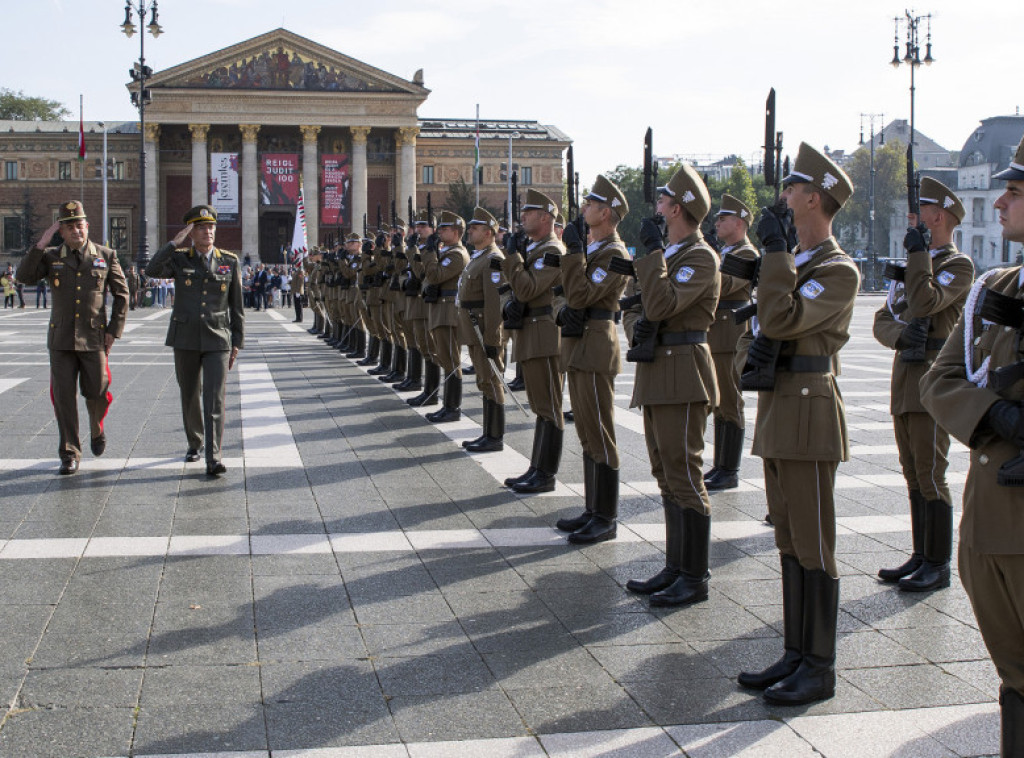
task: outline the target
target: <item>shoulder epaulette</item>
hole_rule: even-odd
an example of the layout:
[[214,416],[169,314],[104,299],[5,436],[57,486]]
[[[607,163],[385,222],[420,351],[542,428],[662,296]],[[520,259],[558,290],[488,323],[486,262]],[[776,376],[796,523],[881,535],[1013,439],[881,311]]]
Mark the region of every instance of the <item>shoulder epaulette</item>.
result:
[[238,255],[230,251],[225,250],[221,249],[218,249],[219,253],[226,256],[231,258],[238,259]]

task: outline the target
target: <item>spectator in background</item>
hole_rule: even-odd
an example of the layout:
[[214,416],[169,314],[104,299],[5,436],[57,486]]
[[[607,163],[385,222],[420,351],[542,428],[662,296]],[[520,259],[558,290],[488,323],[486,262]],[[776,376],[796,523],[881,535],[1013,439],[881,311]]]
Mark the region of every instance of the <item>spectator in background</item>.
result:
[[14,297],[16,292],[14,274],[10,264],[1,278],[0,276],[0,284],[3,288],[4,298],[4,309],[10,308],[14,308]]
[[36,308],[40,309],[40,299],[42,302],[42,306],[44,309],[48,307],[47,297],[48,293],[46,280],[40,280],[36,286]]
[[282,266],[280,270],[281,290],[281,307],[291,307],[292,303],[291,276],[288,272],[288,266]]

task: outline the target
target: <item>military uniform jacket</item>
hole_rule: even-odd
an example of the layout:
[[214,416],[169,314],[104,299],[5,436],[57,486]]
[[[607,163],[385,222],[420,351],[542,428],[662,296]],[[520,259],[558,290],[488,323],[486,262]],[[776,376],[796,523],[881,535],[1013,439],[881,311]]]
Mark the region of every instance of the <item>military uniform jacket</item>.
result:
[[455,302],[458,291],[458,280],[470,259],[468,252],[460,243],[451,246],[440,248],[436,253],[425,249],[422,254],[425,281],[429,284],[440,288],[439,299],[428,308],[428,328],[432,330],[441,327],[457,327],[459,319]]
[[[420,245],[409,252],[409,268],[410,276],[421,282],[419,290],[415,295],[406,295],[406,305],[405,320],[423,320],[427,318],[427,305],[423,300],[421,295],[424,276],[424,266],[422,257],[425,245]],[[420,256],[421,260],[415,260],[416,255]]]
[[382,297],[383,289],[378,283],[384,270],[385,262],[383,255],[383,248],[376,248],[371,256],[363,255],[362,260],[361,273],[367,288],[366,302],[368,306],[380,306],[383,301]]
[[207,352],[226,351],[234,347],[241,349],[244,345],[244,310],[241,283],[241,266],[236,254],[214,248],[212,256],[212,266],[208,268],[204,257],[193,248],[175,249],[173,243],[166,243],[145,268],[148,277],[173,278],[175,282],[175,299],[165,344],[171,348]]
[[134,265],[131,265],[128,270],[124,272],[127,285],[130,294],[137,292],[140,285],[140,280],[139,275]]
[[[515,333],[515,361],[560,355],[560,336],[553,312],[553,288],[559,282],[561,274],[560,268],[546,267],[543,260],[545,253],[549,252],[564,255],[564,247],[553,233],[547,237],[532,243],[528,247],[525,261],[518,252],[506,256],[502,265],[503,271],[515,297],[529,309],[523,320],[523,328]],[[540,312],[547,309],[547,313]]]
[[305,292],[305,267],[301,265],[293,268],[292,267],[290,283],[291,291],[294,295],[302,296]]
[[[715,320],[709,331],[708,343],[712,353],[736,353],[738,340],[748,329],[748,322],[736,324],[732,312],[750,302],[752,289],[750,281],[722,274],[720,295]],[[740,244],[722,248],[721,255],[729,253],[745,260],[757,260],[759,253],[748,240],[744,239]]]
[[[934,250],[933,255],[922,252],[909,254],[904,283],[892,282],[888,301],[874,316],[874,336],[881,344],[895,350],[897,340],[911,319],[921,317],[931,318],[928,339],[946,339],[959,318],[972,283],[974,270],[971,259],[959,253],[953,244]],[[938,349],[928,352],[927,362],[922,363],[906,363],[896,352],[892,371],[890,412],[894,415],[926,412],[920,398],[920,380],[938,353]]]
[[[618,302],[627,283],[627,277],[610,271],[608,265],[613,258],[629,258],[628,254],[618,234],[614,231],[611,235],[588,246],[586,254],[564,255],[561,262],[561,273],[566,304],[569,308],[586,311],[602,311],[612,314],[618,314]],[[584,322],[583,336],[572,341],[572,349],[566,360],[567,368],[592,373],[617,375],[621,370],[621,359],[617,326],[615,318],[588,318]]]
[[[1020,449],[991,432],[982,423],[989,408],[998,400],[1005,399],[1019,402],[1024,400],[1024,382],[1019,381],[998,393],[989,387],[981,387],[969,379],[965,362],[965,328],[970,321],[972,331],[971,354],[972,371],[978,371],[986,357],[990,359],[989,371],[1018,362],[1024,357],[1019,348],[1018,333],[1012,328],[986,323],[965,311],[951,333],[939,355],[921,381],[922,401],[925,408],[946,431],[971,448],[971,462],[964,491],[960,537],[961,543],[982,554],[1024,554],[1024,488],[998,486],[996,473],[1002,464],[1019,456]],[[1024,301],[1024,287],[1021,282],[1021,266],[993,272],[981,286]],[[968,297],[969,308],[974,297]]]
[[[860,279],[856,266],[838,246],[834,238],[830,237],[815,249],[793,255],[784,252],[766,254],[760,270],[758,289],[758,317],[761,333],[770,338],[785,341],[781,351],[783,356],[833,356],[833,369],[839,365],[834,357],[849,338],[849,328]],[[777,371],[774,391],[759,393],[758,409],[752,453],[764,458],[798,460],[846,461],[850,456],[844,408],[834,371],[818,373]]]
[[[16,272],[16,279],[26,285],[32,285],[44,278],[48,280],[52,291],[52,301],[47,340],[49,350],[98,351],[104,350],[105,333],[120,339],[123,332],[128,305],[128,289],[125,277],[113,250],[88,241],[82,251],[82,263],[76,263],[75,253],[64,245],[40,250],[33,246],[24,257]],[[108,321],[105,304],[105,293],[109,290],[112,296],[111,314]]]
[[479,346],[479,341],[472,326],[474,317],[481,332],[485,346],[500,346],[502,342],[502,298],[497,289],[505,283],[503,274],[490,268],[491,260],[504,260],[503,252],[493,243],[487,248],[473,252],[458,281],[458,299],[459,315],[458,340],[462,344]]
[[648,320],[660,323],[654,361],[637,364],[631,407],[665,404],[704,403],[715,405],[718,399],[716,379],[710,351],[706,343],[671,345],[659,344],[663,335],[681,332],[706,332],[713,322],[721,281],[718,255],[706,244],[699,230],[662,253],[651,253],[637,260],[634,265],[643,299],[643,312]]

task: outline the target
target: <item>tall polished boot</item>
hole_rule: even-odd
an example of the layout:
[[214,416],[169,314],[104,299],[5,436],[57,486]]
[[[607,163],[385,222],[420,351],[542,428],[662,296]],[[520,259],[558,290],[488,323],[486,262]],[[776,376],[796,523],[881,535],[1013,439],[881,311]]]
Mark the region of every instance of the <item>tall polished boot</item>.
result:
[[[721,421],[722,442],[720,463],[716,463],[718,470],[712,477],[704,479],[707,491],[719,491],[738,488],[738,474],[742,454],[745,432],[743,428],[726,421]],[[718,435],[718,423],[716,419],[716,439]]]
[[568,542],[575,544],[592,544],[616,538],[617,529],[617,515],[619,495],[619,470],[602,463],[594,462],[594,476],[595,492],[593,498],[593,514],[588,523],[568,536]]
[[491,452],[504,450],[503,439],[505,424],[505,411],[504,406],[484,396],[483,400],[484,404],[484,416],[483,435],[475,440],[463,443],[463,447],[469,452]]
[[839,596],[839,580],[818,569],[803,572],[803,617],[801,650],[802,654],[801,662],[794,673],[767,688],[764,693],[765,699],[773,703],[788,705],[801,705],[834,697],[836,678],[835,670],[836,642]]
[[1001,758],[1018,758],[1024,754],[1024,695],[1014,690],[1005,688],[1001,690],[999,699],[1001,715]]
[[405,401],[411,406],[417,407],[437,405],[438,401],[438,392],[440,381],[440,370],[439,366],[431,361],[427,360],[425,367],[425,384],[422,392],[418,395]]
[[628,590],[636,593],[649,595],[664,590],[672,585],[679,577],[681,573],[681,559],[683,551],[683,539],[682,508],[664,495],[662,500],[666,532],[666,560],[665,567],[657,574],[647,580],[628,580],[626,586]]
[[702,476],[705,482],[714,477],[721,467],[721,461],[723,434],[721,429],[724,419],[714,415],[714,450],[713,467]]
[[526,481],[532,477],[535,473],[543,435],[544,420],[537,416],[535,423],[535,429],[533,439],[533,443],[529,467],[525,473],[517,477],[509,477],[504,480],[504,486],[511,488],[516,484]]
[[556,528],[561,531],[574,532],[583,527],[589,522],[594,512],[593,502],[596,489],[595,477],[596,473],[596,464],[585,452],[583,454],[585,503],[583,513],[576,517],[559,519],[556,523]]
[[940,499],[925,502],[924,559],[921,565],[914,573],[899,580],[898,585],[901,590],[911,592],[926,592],[949,587],[951,579],[950,563],[952,548],[952,531],[953,525],[952,506]]
[[379,377],[379,380],[386,383],[395,383],[404,380],[405,376],[407,356],[406,348],[401,346],[399,343],[394,343],[393,350],[393,357],[390,366],[389,372],[385,375]]
[[803,571],[796,557],[783,553],[781,559],[783,610],[783,631],[784,653],[780,659],[762,671],[754,672],[741,672],[736,679],[740,685],[749,688],[763,690],[793,674],[797,669],[802,659],[803,598]]
[[337,346],[342,336],[345,326],[339,322],[332,324],[325,339],[325,343],[330,346],[333,347]]
[[651,595],[651,606],[676,606],[693,604],[707,599],[710,574],[709,567],[709,553],[711,517],[691,508],[683,508],[681,513],[682,527],[682,553],[680,559],[681,572],[678,578],[667,588]]
[[909,490],[909,496],[912,533],[912,553],[907,561],[895,568],[883,568],[879,570],[878,575],[880,579],[886,582],[893,583],[916,572],[921,566],[924,560],[924,554],[925,507],[926,503],[921,492],[917,490]]
[[515,378],[508,384],[508,389],[512,391],[521,391],[525,389],[525,381],[522,374],[521,364],[517,361],[516,366]]
[[526,480],[515,483],[510,488],[517,492],[527,494],[553,491],[555,487],[555,479],[559,466],[562,449],[563,437],[563,431],[553,422],[543,418],[541,429],[541,438],[534,473]]
[[316,334],[320,331],[321,317],[318,312],[314,311],[313,318],[313,322],[311,326],[307,331],[311,334]]
[[422,390],[423,358],[418,349],[410,347],[408,349],[406,378],[401,382],[392,387],[399,391],[418,391]]
[[374,376],[382,376],[388,373],[390,370],[393,348],[393,343],[378,338],[379,350],[379,362],[377,366],[369,370],[368,374]]
[[379,357],[381,344],[379,338],[370,335],[367,348],[367,333],[360,329],[358,329],[361,346],[365,349],[358,351],[365,354],[360,356],[353,356],[361,359],[356,361],[358,366],[371,366],[377,363]]
[[444,423],[457,421],[461,419],[462,377],[457,373],[453,373],[446,378],[444,385],[444,396],[442,407],[437,411],[426,415],[427,420],[433,423]]

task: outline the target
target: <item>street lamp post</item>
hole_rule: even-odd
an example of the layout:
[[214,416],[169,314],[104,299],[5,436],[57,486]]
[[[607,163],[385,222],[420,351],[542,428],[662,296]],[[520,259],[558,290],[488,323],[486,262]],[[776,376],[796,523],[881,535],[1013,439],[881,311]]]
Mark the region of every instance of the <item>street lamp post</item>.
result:
[[[877,117],[884,126],[884,114],[869,114],[861,113],[860,145],[864,145],[864,118],[869,120],[870,139],[869,144],[869,187],[868,191],[869,199],[868,250],[869,267],[868,289],[873,292],[877,286],[877,252],[875,248],[874,239],[876,218],[875,197],[875,121]],[[880,144],[884,144],[884,132],[880,132]]]
[[[140,138],[139,172],[140,190],[140,214],[138,228],[137,264],[142,270],[148,262],[146,188],[145,121],[145,106],[152,98],[145,81],[153,75],[152,69],[145,65],[144,44],[146,29],[155,39],[163,32],[158,20],[157,0],[152,0],[149,4],[144,0],[138,0],[134,7],[131,0],[126,0],[125,18],[121,28],[126,37],[131,38],[137,30],[133,20],[133,13],[138,15],[140,36],[140,53],[138,61],[129,72],[132,80],[138,84],[138,89],[130,94],[132,102],[139,110]],[[150,13],[150,23],[142,30],[146,12]]]

